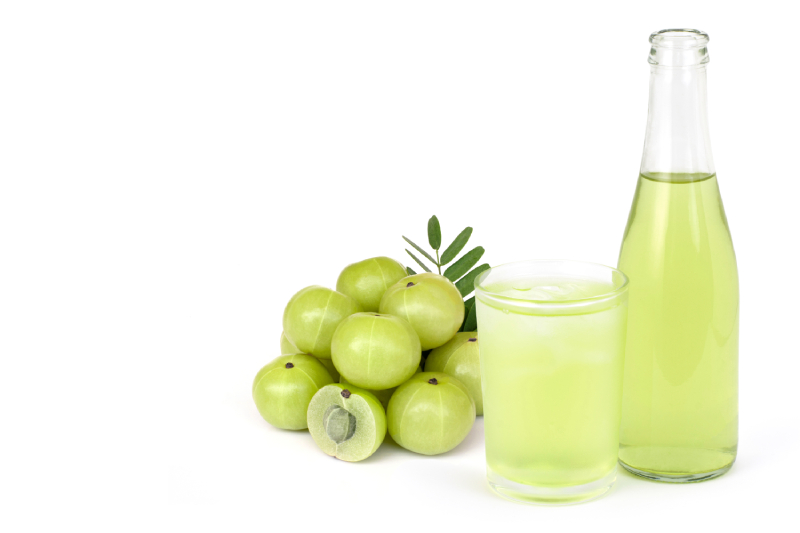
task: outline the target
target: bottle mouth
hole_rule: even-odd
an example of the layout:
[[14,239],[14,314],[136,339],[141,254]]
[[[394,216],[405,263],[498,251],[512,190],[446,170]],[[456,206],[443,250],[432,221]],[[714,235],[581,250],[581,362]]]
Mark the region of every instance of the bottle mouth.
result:
[[694,29],[666,29],[651,34],[649,40],[652,45],[648,62],[653,65],[677,67],[687,67],[703,65],[709,61],[707,46],[710,37],[704,32]]
[[691,29],[666,29],[651,34],[649,40],[654,46],[663,46],[671,48],[680,48],[685,49],[702,47],[706,46],[709,41],[709,35],[699,30]]

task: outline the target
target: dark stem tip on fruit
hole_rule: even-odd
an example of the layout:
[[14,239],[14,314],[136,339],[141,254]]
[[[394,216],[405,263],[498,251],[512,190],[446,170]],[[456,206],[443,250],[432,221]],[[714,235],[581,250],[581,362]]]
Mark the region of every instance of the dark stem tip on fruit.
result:
[[407,288],[410,287],[411,287],[415,285],[413,282],[409,282],[406,286]]
[[343,389],[341,393],[342,396],[347,399],[348,398],[351,396],[351,392],[347,389]]
[[290,369],[294,367],[293,363],[289,362],[287,362],[285,366],[285,368]]
[[477,338],[470,338],[469,337],[468,342],[476,342],[477,340]]
[[435,378],[431,378],[428,382],[429,384],[436,385],[438,384],[438,380]]
[[374,316],[378,317],[382,316],[380,314],[375,314]]

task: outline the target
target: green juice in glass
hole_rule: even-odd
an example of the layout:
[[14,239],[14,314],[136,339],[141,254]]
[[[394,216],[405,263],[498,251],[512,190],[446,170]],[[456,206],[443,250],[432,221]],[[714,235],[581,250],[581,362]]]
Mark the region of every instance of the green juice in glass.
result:
[[606,491],[615,479],[618,450],[627,307],[624,274],[608,280],[588,279],[578,273],[567,272],[556,276],[492,280],[491,276],[478,282],[476,302],[479,328],[487,467],[490,484],[502,495],[518,500],[551,503],[570,503],[592,498]]
[[702,479],[707,475],[718,475],[731,467],[736,455],[738,420],[738,277],[734,251],[715,174],[652,174],[640,176],[620,255],[619,266],[631,279],[627,356],[624,381],[623,421],[620,436],[620,461],[636,473],[663,480],[674,478],[685,481]]

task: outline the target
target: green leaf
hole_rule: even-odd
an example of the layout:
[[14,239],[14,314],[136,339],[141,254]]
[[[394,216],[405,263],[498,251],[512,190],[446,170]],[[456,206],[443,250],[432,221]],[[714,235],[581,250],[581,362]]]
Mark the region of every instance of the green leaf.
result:
[[462,331],[477,331],[477,317],[476,310],[477,306],[473,305],[470,310],[464,323]]
[[430,272],[430,269],[419,259],[410,251],[407,248],[406,251],[426,272]]
[[485,251],[483,247],[478,246],[471,250],[445,270],[444,275],[445,277],[454,282],[460,278],[470,270],[481,258]]
[[464,302],[465,306],[465,308],[469,309],[475,305],[475,297],[473,296]]
[[428,238],[430,246],[435,250],[439,249],[441,245],[441,231],[439,222],[437,217],[434,215],[429,219],[428,224]]
[[465,331],[464,328],[471,309],[475,304],[475,297],[473,296],[464,302],[465,309],[464,320],[462,321],[462,325],[459,331]]
[[447,248],[441,256],[441,265],[447,264],[457,256],[467,243],[472,233],[473,229],[472,227],[468,227],[463,230]]
[[458,281],[455,284],[463,298],[474,291],[474,282],[478,275],[491,267],[485,263],[475,268]]
[[[409,239],[404,236],[402,238],[420,253],[435,265],[439,264],[426,252],[424,250]],[[425,270],[431,272],[426,267]],[[416,261],[419,263],[419,260]]]
[[407,274],[410,275],[416,275],[417,273],[410,267],[406,267]]

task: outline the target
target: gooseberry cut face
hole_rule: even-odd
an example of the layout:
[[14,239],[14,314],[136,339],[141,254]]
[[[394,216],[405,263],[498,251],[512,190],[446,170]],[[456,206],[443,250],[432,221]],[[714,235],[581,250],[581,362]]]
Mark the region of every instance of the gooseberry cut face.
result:
[[386,432],[386,419],[384,409],[371,393],[350,385],[333,384],[321,388],[313,397],[308,407],[307,416],[307,425],[313,439],[320,449],[328,455],[350,462],[361,461],[371,456],[383,442]]

